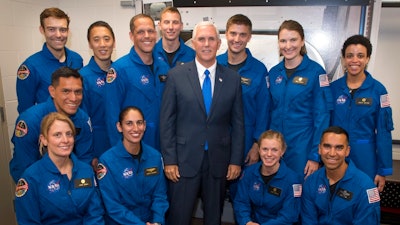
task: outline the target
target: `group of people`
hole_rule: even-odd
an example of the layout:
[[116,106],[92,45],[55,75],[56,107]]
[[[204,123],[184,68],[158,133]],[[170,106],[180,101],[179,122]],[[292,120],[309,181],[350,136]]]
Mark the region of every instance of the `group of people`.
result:
[[192,36],[192,49],[179,37],[183,26],[179,9],[167,6],[160,14],[161,39],[157,41],[157,33],[154,21],[148,14],[138,14],[131,18],[129,36],[134,44],[128,54],[112,62],[111,55],[115,46],[115,36],[109,24],[99,20],[88,27],[87,38],[94,55],[85,67],[79,55],[65,47],[68,35],[69,17],[59,8],[46,8],[40,16],[40,29],[46,40],[41,51],[31,56],[20,65],[17,78],[18,116],[12,141],[15,149],[10,164],[11,175],[16,183],[16,213],[19,224],[104,224],[189,225],[199,195],[202,201],[205,225],[221,225],[221,215],[227,192],[233,205],[236,224],[244,225],[271,224],[380,224],[379,194],[384,188],[385,176],[392,174],[392,160],[391,133],[393,126],[389,97],[383,85],[373,78],[366,69],[372,50],[371,42],[362,35],[350,36],[342,46],[342,62],[346,72],[343,77],[331,83],[323,68],[307,56],[303,27],[295,20],[285,20],[278,29],[278,43],[282,61],[268,71],[264,64],[252,56],[246,44],[251,40],[252,24],[247,16],[238,13],[227,20],[225,34],[228,46],[227,52],[217,56],[221,41],[218,29],[212,22],[204,21],[195,25]]

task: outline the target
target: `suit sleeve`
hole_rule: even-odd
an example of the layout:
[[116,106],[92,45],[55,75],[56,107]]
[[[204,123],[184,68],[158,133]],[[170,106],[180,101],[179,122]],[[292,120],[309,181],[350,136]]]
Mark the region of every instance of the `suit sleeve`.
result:
[[[84,115],[79,120],[80,124],[79,126],[80,130],[78,135],[76,136],[75,145],[75,153],[78,158],[82,161],[87,163],[91,166],[91,162],[94,157],[93,142],[93,136],[90,118],[84,112]],[[78,128],[78,125],[75,126]]]
[[40,128],[36,127],[22,116],[17,119],[17,121],[12,139],[14,146],[13,158],[10,162],[10,172],[14,182],[17,182],[25,170],[27,168],[36,161],[40,159],[39,146],[39,129]]
[[[17,96],[18,102],[18,113],[22,113],[23,112],[32,106],[36,104],[36,94],[39,84],[39,82],[37,72],[34,67],[27,62],[25,62],[21,65],[25,65],[28,68],[29,72],[29,76],[17,76],[16,87]],[[19,74],[22,71],[18,71]]]
[[176,123],[177,113],[176,109],[177,105],[176,92],[174,76],[168,73],[168,78],[165,85],[161,106],[160,115],[160,135],[161,151],[163,156],[164,164],[167,165],[177,165],[178,163],[176,148]]
[[333,107],[332,97],[331,90],[329,86],[329,82],[324,70],[322,69],[315,71],[317,79],[314,85],[313,98],[313,108],[314,126],[313,124],[314,129],[312,146],[308,155],[308,159],[316,162],[320,162],[318,151],[318,147],[322,133],[329,125],[330,121],[330,114]]
[[240,80],[240,76],[236,80],[235,91],[235,96],[231,112],[231,138],[232,142],[231,147],[231,155],[230,164],[238,165],[242,165],[243,163],[244,140],[245,133],[244,126],[244,115],[242,97],[242,88]]
[[[19,225],[33,225],[37,224],[38,225],[42,224],[41,217],[39,199],[40,197],[37,190],[37,185],[23,175],[24,179],[20,179],[26,181],[27,186],[25,190],[20,190],[19,194],[15,198],[15,208],[17,220]],[[22,187],[17,184],[17,190]],[[26,192],[23,194],[21,193]]]
[[315,200],[313,199],[312,192],[312,185],[309,179],[308,179],[304,182],[303,187],[303,189],[301,199],[301,218],[302,224],[313,225],[318,225],[318,210],[315,206]]
[[[87,211],[83,220],[83,224],[88,225],[100,225],[104,224],[104,219],[103,214],[104,216],[104,210],[99,191],[97,187],[93,187],[92,194],[90,198],[90,202]],[[94,174],[93,176],[92,183],[95,184]]]
[[270,118],[271,98],[267,85],[266,81],[268,74],[267,70],[265,68],[265,72],[262,77],[262,80],[259,86],[257,91],[256,102],[256,110],[257,114],[256,121],[256,128],[253,134],[252,138],[256,140],[258,140],[258,139],[262,133],[263,132],[269,128]]
[[[106,122],[106,126],[110,141],[111,146],[115,146],[122,137],[118,131],[116,127],[116,123],[118,122],[118,118],[122,107],[122,103],[124,98],[130,97],[134,98],[136,96],[125,96],[125,91],[123,75],[119,74],[115,68],[111,68],[107,76],[106,81],[106,98],[105,104]],[[116,77],[114,78],[110,75],[110,71],[112,71],[114,70]]]
[[388,96],[386,90],[384,90],[383,94],[379,96],[380,98],[380,106],[378,114],[376,134],[377,152],[377,170],[378,168],[377,174],[383,176],[392,175],[393,171],[392,162],[393,164],[392,157],[392,137],[391,132],[394,128],[393,127],[392,111],[391,107],[385,104],[390,100],[387,100]]

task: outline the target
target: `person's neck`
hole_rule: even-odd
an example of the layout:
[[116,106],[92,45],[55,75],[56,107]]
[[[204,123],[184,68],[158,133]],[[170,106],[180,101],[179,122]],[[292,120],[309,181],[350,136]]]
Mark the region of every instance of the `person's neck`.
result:
[[276,173],[278,171],[280,164],[281,163],[279,163],[275,164],[275,165],[271,167],[267,167],[263,165],[261,167],[261,174],[264,176],[269,176]]
[[167,40],[163,38],[162,41],[162,46],[165,52],[166,51],[168,53],[172,53],[176,51],[177,51],[177,50],[180,46],[180,44],[179,39],[171,40]]
[[128,153],[133,154],[131,155],[135,155],[139,154],[141,146],[140,142],[136,143],[129,142],[124,139],[123,142],[123,144]]
[[303,56],[300,55],[294,58],[289,60],[287,59],[285,59],[285,68],[288,69],[293,69],[299,66],[301,63],[303,59]]
[[53,155],[50,153],[49,152],[49,157],[52,161],[61,174],[63,174],[67,175],[69,179],[71,179],[72,173],[72,169],[73,165],[72,161],[69,156],[62,157]]
[[147,53],[149,52],[136,51],[139,56],[145,65],[152,65],[153,63],[153,59],[152,54],[151,52]]
[[331,185],[336,183],[343,178],[348,167],[348,165],[347,163],[343,163],[339,168],[332,170],[326,169],[326,175],[329,181],[330,186]]
[[245,61],[247,57],[247,53],[244,51],[239,52],[241,53],[234,53],[228,50],[228,63],[232,65],[237,65]]
[[61,49],[63,50],[56,50],[50,47],[49,47],[46,43],[47,47],[54,57],[60,61],[58,62],[65,62],[66,59],[65,48]]
[[363,72],[357,75],[347,75],[346,83],[347,83],[348,88],[352,89],[356,89],[360,87],[366,78],[366,74]]
[[94,57],[94,59],[96,63],[101,69],[101,70],[106,71],[108,71],[109,67],[110,69],[111,63],[111,59],[103,60],[97,59],[99,58]]

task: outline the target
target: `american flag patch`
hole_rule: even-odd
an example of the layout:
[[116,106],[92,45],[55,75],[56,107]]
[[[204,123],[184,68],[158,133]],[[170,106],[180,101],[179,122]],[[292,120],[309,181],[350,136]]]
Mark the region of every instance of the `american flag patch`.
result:
[[370,204],[373,203],[378,202],[380,201],[380,197],[379,192],[377,188],[377,187],[374,188],[366,190],[368,196],[368,200]]
[[381,95],[380,98],[380,102],[381,108],[390,107],[390,104],[389,95],[387,94],[383,95]]
[[292,185],[293,189],[294,197],[301,197],[302,193],[302,185],[300,184],[294,184]]
[[323,74],[319,75],[319,81],[320,87],[324,87],[329,86],[329,80],[327,74]]

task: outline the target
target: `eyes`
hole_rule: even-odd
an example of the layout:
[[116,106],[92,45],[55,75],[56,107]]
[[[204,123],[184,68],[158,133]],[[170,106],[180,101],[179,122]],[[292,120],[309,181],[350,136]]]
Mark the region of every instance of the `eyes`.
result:
[[362,53],[358,54],[354,55],[356,54],[351,53],[347,53],[345,56],[346,59],[351,59],[355,57],[359,59],[367,58],[366,57],[366,55]]
[[62,27],[46,27],[46,30],[51,33],[54,33],[58,31],[61,33],[67,33],[69,29],[70,28]]
[[129,127],[132,127],[135,123],[137,127],[143,127],[145,123],[145,121],[143,120],[139,120],[135,121],[127,120],[129,121],[125,121],[122,123]]
[[74,90],[68,89],[64,89],[61,91],[63,95],[71,95],[69,94],[74,93],[74,95],[79,96],[81,96],[83,93],[82,89]]
[[342,151],[345,147],[345,145],[332,145],[325,143],[321,145],[323,146],[322,147],[323,149],[328,151],[332,149],[333,147],[335,151]]
[[[63,133],[61,132],[57,132],[52,135],[52,136],[56,138],[60,138],[63,137]],[[75,137],[74,136],[72,131],[67,131],[66,133],[65,131],[65,136],[69,138]]]
[[152,29],[147,29],[149,30],[139,30],[135,33],[138,35],[142,35],[141,36],[146,34],[147,33],[150,35],[156,34],[156,30]]

